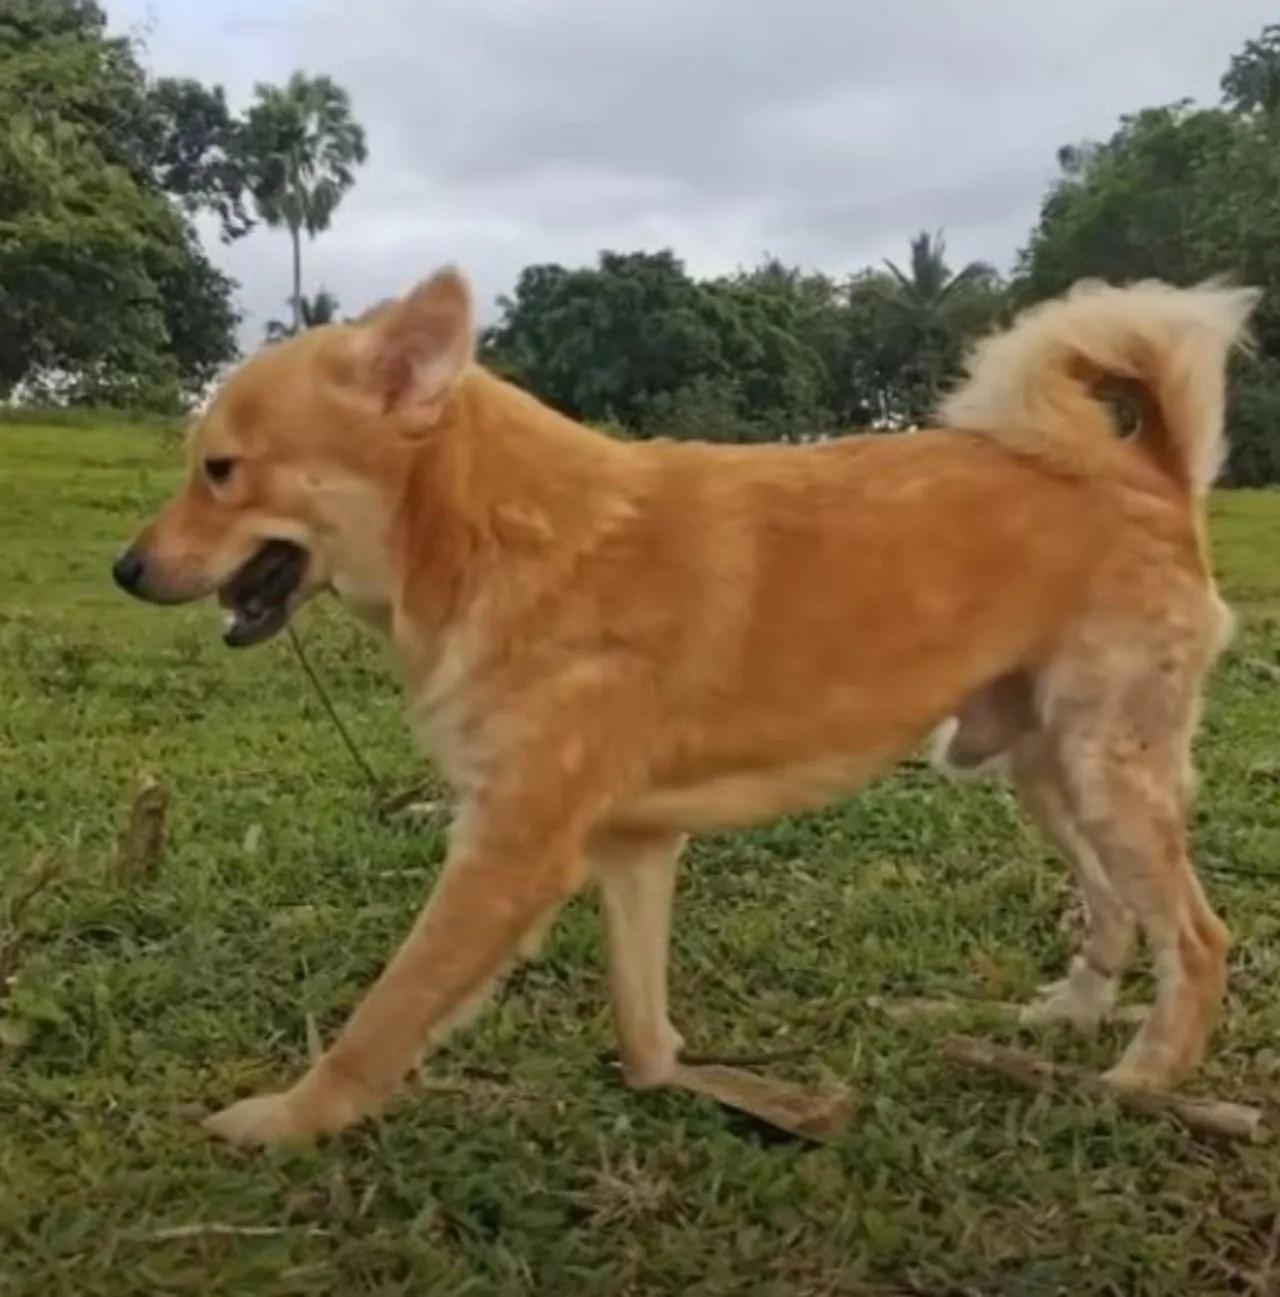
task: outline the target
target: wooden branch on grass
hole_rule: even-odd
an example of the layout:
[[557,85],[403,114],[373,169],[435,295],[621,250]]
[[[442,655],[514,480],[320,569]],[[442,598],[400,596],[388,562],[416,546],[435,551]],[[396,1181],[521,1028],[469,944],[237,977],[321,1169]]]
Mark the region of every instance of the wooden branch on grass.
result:
[[382,817],[405,815],[421,819],[448,812],[450,805],[449,798],[443,795],[432,798],[431,793],[439,791],[439,781],[428,779],[406,787],[399,791],[384,797],[375,804],[375,813]]
[[751,1117],[793,1137],[821,1144],[837,1141],[847,1128],[855,1103],[853,1093],[842,1084],[801,1085],[727,1066],[712,1064],[692,1066],[681,1062],[671,1083],[676,1088],[700,1095]]
[[[814,1051],[809,1047],[750,1054],[717,1054],[681,1052],[671,1087],[699,1095],[793,1137],[816,1143],[829,1143],[837,1140],[847,1127],[856,1101],[851,1089],[839,1083],[800,1084],[746,1070],[750,1067],[808,1056]],[[620,1066],[616,1050],[606,1050],[601,1053],[601,1061],[611,1066]]]
[[[872,997],[866,1002],[869,1008],[892,1020],[905,1021],[951,1016],[967,1012],[983,1015],[1000,1021],[1018,1022],[1026,1005],[1017,1002],[964,998],[944,998],[910,997],[895,999],[883,997]],[[1150,1006],[1142,1004],[1120,1006],[1107,1016],[1107,1021],[1128,1025],[1140,1025],[1150,1013]]]
[[130,1233],[122,1236],[130,1241],[158,1243],[215,1237],[254,1238],[268,1238],[294,1234],[309,1236],[326,1236],[330,1231],[318,1226],[266,1226],[242,1225],[220,1222],[201,1222]]
[[153,882],[158,873],[164,846],[165,819],[168,803],[168,793],[149,775],[142,782],[135,796],[127,825],[120,836],[115,867],[116,879],[121,882]]
[[1196,1133],[1249,1142],[1257,1138],[1263,1115],[1259,1109],[1230,1101],[1194,1098],[1161,1091],[1123,1088],[1109,1084],[1098,1074],[1044,1060],[1024,1051],[968,1036],[954,1036],[947,1041],[942,1054],[951,1062],[1004,1077],[1028,1088],[1041,1091],[1060,1084],[1088,1094],[1112,1096],[1121,1106],[1149,1115],[1172,1116]]

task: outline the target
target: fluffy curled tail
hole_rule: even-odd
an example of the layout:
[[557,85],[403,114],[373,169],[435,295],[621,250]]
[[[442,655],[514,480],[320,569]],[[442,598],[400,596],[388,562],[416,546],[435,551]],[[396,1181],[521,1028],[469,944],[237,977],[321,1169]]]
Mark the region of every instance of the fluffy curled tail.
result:
[[969,357],[967,379],[940,405],[940,422],[950,427],[978,431],[1031,448],[1035,443],[1065,456],[1087,452],[1087,438],[1115,436],[1115,424],[1097,391],[1108,383],[1123,385],[1136,395],[1140,420],[1136,442],[1178,486],[1192,494],[1204,494],[1217,475],[1225,457],[1224,414],[1227,360],[1233,348],[1247,344],[1246,325],[1261,292],[1213,280],[1184,290],[1154,280],[1118,287],[1096,281],[1081,281],[1063,296],[1024,311],[1007,330],[981,341]]

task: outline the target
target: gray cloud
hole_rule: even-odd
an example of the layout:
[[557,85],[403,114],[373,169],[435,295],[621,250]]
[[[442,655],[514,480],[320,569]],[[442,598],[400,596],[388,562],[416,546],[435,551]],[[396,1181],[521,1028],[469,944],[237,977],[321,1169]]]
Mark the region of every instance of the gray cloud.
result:
[[[398,290],[442,260],[456,260],[470,272],[484,301],[509,288],[520,267],[536,260],[588,261],[600,247],[673,246],[699,274],[751,263],[767,251],[839,274],[902,252],[914,230],[943,227],[956,260],[980,257],[1006,267],[1031,226],[1061,143],[1110,133],[1120,113],[1189,95],[1211,102],[1229,55],[1275,15],[1272,0],[1238,0],[1219,8],[1197,0],[1084,0],[1052,8],[1039,0],[906,0],[652,0],[628,4],[582,0],[345,0],[153,0],[152,60],[157,69],[221,81],[242,100],[257,79],[281,80],[296,67],[329,72],[348,87],[369,134],[372,158],[329,233],[307,250],[307,280],[330,287],[349,310]],[[242,283],[249,341],[285,306],[288,252],[283,236],[263,231],[215,255]],[[141,0],[119,0],[108,8],[120,26],[139,18]]]

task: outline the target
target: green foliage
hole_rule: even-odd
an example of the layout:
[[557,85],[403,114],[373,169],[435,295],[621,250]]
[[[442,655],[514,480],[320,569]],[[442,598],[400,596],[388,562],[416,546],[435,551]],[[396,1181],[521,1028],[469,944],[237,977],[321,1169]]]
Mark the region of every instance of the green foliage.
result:
[[[481,357],[564,412],[631,437],[666,436],[720,440],[803,439],[863,428],[903,428],[926,423],[972,341],[1023,307],[1090,275],[1120,283],[1150,276],[1181,284],[1225,273],[1265,290],[1256,318],[1257,359],[1239,364],[1232,393],[1229,483],[1259,485],[1280,476],[1280,267],[1280,24],[1271,24],[1233,56],[1221,79],[1222,103],[1207,107],[1185,100],[1146,108],[1122,119],[1109,139],[1068,142],[1058,150],[1059,171],[1008,283],[983,261],[953,267],[941,231],[913,236],[906,259],[837,275],[807,272],[773,260],[714,279],[695,280],[673,251],[604,251],[590,266],[530,265],[481,339]],[[225,241],[241,237],[258,220],[288,232],[293,260],[289,319],[267,322],[269,341],[339,318],[331,295],[303,290],[302,244],[325,231],[368,155],[346,91],[329,77],[296,73],[282,86],[260,85],[245,117],[233,114],[221,87],[148,75],[136,42],[108,35],[103,11],[94,0],[10,0],[0,10],[0,300],[7,344],[0,354],[0,399],[20,387],[30,398],[167,407],[203,385],[234,353],[233,284],[204,256],[190,219],[199,212],[216,216]]]
[[770,262],[733,276],[695,282],[673,253],[604,253],[593,267],[530,266],[483,340],[484,358],[571,415],[624,425],[632,434],[727,439],[798,438],[862,427],[899,428],[925,423],[974,338],[1005,322],[1015,308],[1062,292],[1083,276],[1126,282],[1150,276],[1184,284],[1223,273],[1261,287],[1265,295],[1255,320],[1259,357],[1238,367],[1231,405],[1232,449],[1227,480],[1238,485],[1280,481],[1280,331],[1280,27],[1277,23],[1246,44],[1222,76],[1223,106],[1205,107],[1186,101],[1144,109],[1123,119],[1110,139],[1076,141],[1058,150],[1059,172],[1008,285],[984,262],[952,268],[941,232],[914,236],[905,266],[891,260],[839,280]]
[[922,232],[911,241],[909,270],[904,271],[891,261],[885,263],[893,281],[886,293],[883,288],[871,299],[889,304],[889,320],[885,335],[893,365],[902,419],[916,426],[928,420],[947,379],[956,372],[967,339],[988,330],[995,322],[1003,305],[1003,287],[994,268],[974,260],[953,274],[945,256],[945,237]]
[[705,298],[673,252],[601,253],[596,267],[570,270],[557,265],[529,266],[521,273],[513,295],[500,300],[501,319],[481,339],[482,352],[503,372],[528,385],[554,406],[575,417],[641,426],[658,398],[672,394],[698,375],[727,372],[719,338],[709,319]]
[[17,0],[0,11],[0,197],[0,316],[5,322],[5,346],[0,354],[0,397],[22,384],[29,397],[128,406],[174,407],[183,393],[200,387],[235,351],[231,282],[210,264],[187,217],[164,185],[171,182],[188,209],[206,204],[234,211],[234,183],[221,184],[211,134],[197,130],[191,105],[201,96],[190,90],[177,94],[174,83],[150,83],[128,40],[107,37],[102,9],[84,0]]
[[191,79],[163,78],[151,85],[147,97],[147,162],[152,176],[165,193],[177,199],[187,212],[210,211],[220,219],[224,242],[246,235],[254,225],[245,208],[248,179],[248,162],[243,124],[231,112],[222,86],[209,87]]
[[1260,287],[1265,295],[1254,319],[1259,358],[1238,367],[1231,408],[1232,449],[1227,478],[1236,485],[1280,481],[1280,426],[1270,414],[1280,409],[1280,178],[1280,122],[1274,90],[1280,76],[1280,27],[1272,26],[1234,58],[1222,82],[1226,106],[1205,108],[1186,101],[1146,109],[1124,118],[1109,140],[1068,147],[1060,153],[1061,173],[1042,205],[1039,221],[1021,255],[1013,289],[1017,302],[1032,301],[1061,291],[1078,278],[1092,276],[1123,282],[1152,276],[1183,284],[1223,274]]
[[727,443],[741,443],[769,439],[772,430],[748,419],[740,413],[741,397],[737,386],[731,379],[699,375],[672,393],[660,393],[654,400],[645,421],[643,435],[650,438],[660,437],[678,439],[691,436],[703,441]]
[[1273,115],[1280,110],[1280,24],[1268,24],[1258,36],[1248,41],[1239,53],[1233,56],[1221,81],[1221,89],[1226,103],[1237,112]]
[[1237,190],[1242,179],[1238,163],[1248,125],[1221,109],[1199,109],[1185,102],[1146,110],[1125,118],[1111,139],[1086,150],[1072,149],[1062,158],[1062,173],[1042,204],[1040,220],[1019,260],[1017,290],[1023,298],[1036,299],[1062,291],[1083,274],[1122,281],[1158,276],[1183,284],[1231,267],[1239,254],[1233,248],[1228,266],[1217,260],[1223,251],[1209,232],[1220,223],[1222,205],[1231,206],[1231,189],[1213,192],[1234,170]]
[[[142,62],[142,48],[130,39],[108,35],[104,11],[92,0],[11,0],[0,8],[0,205],[0,315],[5,321],[5,346],[0,355],[0,398],[20,387],[26,399],[171,408],[202,388],[236,352],[234,283],[209,261],[191,219],[203,211],[217,218],[224,241],[240,238],[254,225],[245,205],[250,196],[263,221],[313,236],[325,227],[365,152],[362,130],[351,119],[345,93],[328,79],[296,76],[283,88],[259,87],[257,104],[244,121],[232,114],[223,89],[190,79],[151,78]],[[303,308],[295,245],[295,329]],[[323,317],[325,293],[309,304],[315,321]]]
[[580,419],[616,421],[645,435],[676,435],[735,440],[798,439],[861,423],[898,427],[922,419],[957,364],[966,339],[989,326],[1003,300],[998,279],[988,267],[973,265],[953,276],[946,264],[942,240],[923,235],[915,243],[913,277],[885,273],[860,276],[844,284],[769,260],[752,270],[712,280],[694,281],[674,253],[602,253],[595,267],[531,266],[523,272],[511,297],[500,300],[500,318],[481,339],[485,359],[559,408]]
[[1265,355],[1237,366],[1233,388],[1229,432],[1231,449],[1228,471],[1230,483],[1248,485],[1280,483],[1280,357]]

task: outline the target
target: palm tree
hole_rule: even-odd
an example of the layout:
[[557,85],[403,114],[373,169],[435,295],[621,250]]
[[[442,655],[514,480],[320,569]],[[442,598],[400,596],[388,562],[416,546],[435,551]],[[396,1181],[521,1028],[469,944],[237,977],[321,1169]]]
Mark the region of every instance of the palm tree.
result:
[[327,76],[309,77],[297,71],[284,87],[260,84],[255,88],[256,101],[246,116],[245,143],[255,206],[262,220],[272,228],[286,227],[291,239],[293,259],[292,298],[294,332],[304,327],[301,277],[301,245],[303,233],[312,238],[327,229],[342,198],[354,182],[354,168],[367,160],[364,130],[352,117],[348,93]]
[[947,264],[945,252],[945,239],[941,230],[933,235],[923,230],[910,241],[910,273],[904,271],[892,261],[885,259],[885,265],[896,281],[899,302],[919,318],[933,321],[943,314],[950,298],[968,286],[989,281],[996,273],[986,262],[972,261],[953,275]]
[[[889,273],[889,299],[896,308],[901,324],[900,347],[911,360],[906,367],[915,370],[918,377],[908,385],[914,390],[908,399],[909,417],[916,421],[929,415],[948,370],[955,365],[963,335],[990,313],[999,279],[995,269],[985,262],[973,260],[953,274],[947,264],[945,240],[941,230],[932,235],[923,230],[910,241],[910,262],[907,271],[888,259],[884,263]],[[977,314],[976,322],[964,317]],[[977,306],[976,312],[965,308]]]
[[321,288],[312,298],[302,294],[292,300],[297,308],[294,325],[274,318],[267,322],[265,332],[268,341],[279,341],[293,336],[302,329],[308,329],[332,323],[338,319],[339,302],[328,290]]

